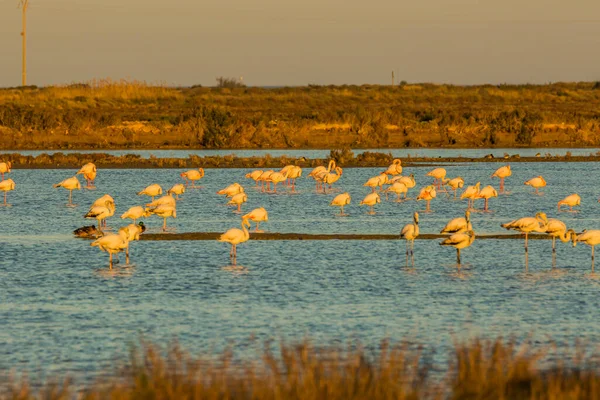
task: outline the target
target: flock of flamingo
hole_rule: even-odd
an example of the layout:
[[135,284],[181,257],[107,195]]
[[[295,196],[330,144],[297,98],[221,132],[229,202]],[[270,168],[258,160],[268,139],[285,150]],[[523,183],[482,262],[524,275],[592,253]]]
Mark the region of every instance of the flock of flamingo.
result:
[[[150,185],[136,194],[150,196],[151,202],[131,208],[121,215],[121,219],[131,219],[132,223],[119,229],[117,234],[105,234],[102,229],[106,224],[106,219],[114,215],[116,209],[114,198],[107,194],[94,201],[84,217],[97,220],[97,227],[93,225],[80,228],[73,232],[77,235],[97,238],[90,244],[109,254],[109,267],[113,268],[113,255],[125,252],[129,264],[129,243],[138,239],[145,230],[144,222],[135,223],[138,219],[156,215],[163,218],[163,231],[167,231],[167,217],[177,218],[177,202],[186,189],[199,188],[195,183],[204,177],[204,170],[200,168],[180,173],[185,183],[177,183],[163,195],[163,188],[157,184]],[[432,184],[422,188],[415,200],[427,202],[425,212],[431,212],[430,201],[437,197],[438,191],[450,196],[451,191],[456,199],[458,189],[463,189],[460,198],[468,200],[468,206],[464,217],[452,219],[439,233],[450,235],[441,241],[439,245],[455,247],[457,256],[457,266],[461,265],[460,251],[472,245],[476,236],[469,217],[477,199],[484,199],[483,211],[488,211],[488,203],[491,198],[498,196],[498,191],[491,185],[481,188],[480,182],[466,187],[462,177],[447,178],[445,168],[436,168],[425,175],[434,179]],[[585,230],[579,234],[558,219],[548,219],[545,213],[539,212],[533,217],[525,217],[501,224],[503,228],[524,233],[526,263],[528,255],[528,237],[531,232],[545,233],[552,238],[552,253],[556,253],[556,238],[565,243],[571,241],[574,247],[579,241],[591,246],[592,272],[594,268],[594,246],[600,243],[600,230]],[[376,205],[381,202],[381,195],[396,194],[396,202],[408,200],[408,191],[417,185],[414,175],[402,175],[403,170],[401,160],[396,158],[389,167],[380,174],[368,179],[363,186],[372,189],[359,204],[369,206],[368,214],[374,214]],[[292,192],[296,192],[296,180],[302,176],[302,168],[296,165],[288,165],[279,171],[254,170],[244,176],[254,181],[256,188],[263,192],[277,192],[277,184],[288,186]],[[238,245],[249,240],[250,220],[256,224],[255,232],[260,232],[259,223],[268,221],[268,211],[261,207],[241,216],[241,228],[233,228],[220,235],[217,240],[231,244],[230,259],[236,265]],[[342,177],[343,169],[332,159],[327,167],[319,166],[313,169],[308,176],[314,180],[316,191],[326,193]],[[72,191],[82,189],[77,175],[82,175],[86,181],[85,189],[95,189],[94,184],[98,168],[92,163],[88,163],[79,170],[76,175],[53,185],[70,191],[67,206],[73,208]],[[406,240],[406,260],[407,266],[410,258],[414,268],[414,241],[419,235],[419,213],[414,211],[413,222],[404,226],[400,233],[400,238]],[[227,204],[237,207],[234,212],[241,213],[241,207],[248,200],[243,186],[236,182],[217,192],[229,199]],[[0,162],[0,191],[4,192],[4,206],[10,206],[7,202],[7,193],[15,189],[15,182],[11,179],[5,179],[5,174],[11,172],[11,162]],[[512,175],[510,165],[505,165],[497,169],[490,177],[500,178],[499,193],[505,194],[505,179]],[[351,197],[347,191],[334,197],[329,205],[341,208],[338,216],[346,216],[343,208],[351,203]],[[557,203],[559,212],[564,205],[571,210],[582,202],[579,194],[572,194]],[[535,189],[535,194],[539,194],[539,189],[547,186],[543,176],[537,176],[523,183]]]

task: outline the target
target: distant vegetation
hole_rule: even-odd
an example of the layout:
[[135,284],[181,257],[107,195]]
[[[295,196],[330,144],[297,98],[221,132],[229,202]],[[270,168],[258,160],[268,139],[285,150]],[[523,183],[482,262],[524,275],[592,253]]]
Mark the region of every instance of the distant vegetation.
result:
[[600,146],[600,83],[558,83],[546,85],[498,85],[462,86],[402,83],[398,86],[311,86],[270,89],[247,87],[233,78],[218,78],[216,87],[173,88],[133,81],[97,81],[61,86],[0,89],[0,149],[115,148],[280,148],[453,147]]
[[457,344],[449,356],[447,365],[433,365],[432,350],[404,344],[393,345],[385,341],[373,352],[360,347],[349,346],[345,349],[316,347],[309,342],[293,345],[282,345],[273,352],[274,345],[267,344],[255,359],[241,360],[230,350],[217,357],[206,356],[192,357],[175,344],[167,352],[146,343],[140,351],[134,350],[126,367],[102,372],[105,378],[77,393],[69,379],[60,379],[41,386],[33,386],[26,380],[5,379],[0,386],[0,398],[25,400],[30,399],[60,400],[73,398],[86,399],[240,399],[244,400],[259,399],[370,399],[408,399],[597,399],[600,395],[600,376],[593,358],[582,351],[554,357],[548,362],[547,353],[551,348],[536,350],[518,346],[512,342],[499,339],[495,341],[476,340],[466,344]]

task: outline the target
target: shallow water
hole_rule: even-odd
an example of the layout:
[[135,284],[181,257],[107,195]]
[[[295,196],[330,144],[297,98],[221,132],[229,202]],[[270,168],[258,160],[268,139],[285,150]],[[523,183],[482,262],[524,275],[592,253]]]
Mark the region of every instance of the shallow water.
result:
[[[162,158],[186,158],[190,155],[205,156],[222,156],[234,154],[239,157],[261,157],[268,154],[274,157],[286,156],[290,157],[327,158],[330,154],[330,150],[284,149],[252,149],[246,150],[230,149],[208,150],[141,150],[131,149],[129,150],[25,150],[4,151],[4,153],[18,152],[24,155],[36,156],[43,153],[52,154],[61,152],[66,154],[73,153],[105,153],[117,156],[129,154],[137,154],[144,158],[152,156]],[[549,154],[563,156],[568,152],[575,156],[587,156],[596,154],[600,148],[490,148],[472,149],[424,148],[420,149],[414,148],[404,148],[398,149],[382,148],[380,149],[352,149],[353,153],[357,155],[367,151],[372,152],[390,153],[395,157],[462,157],[480,158],[492,154],[497,158],[503,157],[505,153],[511,155],[518,154],[523,157],[532,157],[539,153],[543,155]]]
[[[228,268],[228,245],[214,241],[133,242],[131,265],[108,270],[108,256],[71,235],[72,229],[92,222],[82,219],[90,202],[108,192],[117,202],[117,215],[147,200],[134,194],[150,183],[160,183],[165,189],[180,181],[177,170],[101,170],[96,181],[99,190],[74,192],[75,208],[66,208],[67,192],[50,185],[70,176],[69,170],[16,170],[9,176],[17,182],[17,190],[8,194],[11,208],[0,208],[0,367],[49,374],[68,373],[86,379],[109,366],[115,355],[126,355],[128,345],[137,341],[141,335],[162,344],[176,336],[185,347],[195,351],[221,348],[230,341],[243,342],[250,337],[298,339],[308,336],[326,344],[356,338],[371,346],[386,336],[396,340],[408,337],[418,343],[435,346],[441,358],[457,337],[511,335],[545,343],[551,338],[560,344],[573,344],[576,338],[599,340],[600,279],[590,275],[590,249],[585,245],[558,244],[557,269],[552,269],[550,241],[530,241],[529,272],[524,271],[523,240],[479,240],[462,252],[464,268],[457,273],[454,249],[438,246],[439,240],[415,242],[416,269],[407,269],[404,264],[404,241],[251,241],[238,247],[240,270]],[[239,225],[239,218],[215,191],[237,180],[247,188],[249,200],[243,211],[263,205],[269,212],[269,222],[260,226],[271,232],[342,233],[398,233],[415,210],[424,210],[424,202],[381,202],[372,217],[358,202],[370,191],[361,184],[382,169],[346,169],[334,194],[316,194],[312,180],[302,177],[298,182],[299,193],[266,194],[255,190],[242,169],[210,170],[202,181],[203,189],[188,191],[178,206],[178,218],[167,223],[175,232],[222,231]],[[596,163],[524,163],[513,165],[513,174],[506,182],[511,193],[490,200],[491,213],[472,213],[476,233],[501,233],[501,222],[545,210],[549,217],[558,217],[577,230],[600,228],[598,192],[582,178],[597,173]],[[432,203],[433,214],[421,213],[421,232],[438,233],[448,219],[463,215],[467,201],[455,201],[440,193]],[[448,177],[462,176],[468,184],[499,185],[489,177],[498,166],[495,162],[447,166]],[[556,201],[575,191],[583,197],[579,213],[556,213]],[[328,204],[340,188],[351,193],[353,202],[346,210],[351,216],[342,218]],[[522,182],[542,173],[548,182],[543,196],[534,196]],[[424,175],[430,168],[406,169],[416,175],[417,187],[408,194],[412,197],[432,179]],[[146,221],[150,231],[159,231],[162,221],[155,216]],[[115,217],[108,221],[113,230],[124,223]]]

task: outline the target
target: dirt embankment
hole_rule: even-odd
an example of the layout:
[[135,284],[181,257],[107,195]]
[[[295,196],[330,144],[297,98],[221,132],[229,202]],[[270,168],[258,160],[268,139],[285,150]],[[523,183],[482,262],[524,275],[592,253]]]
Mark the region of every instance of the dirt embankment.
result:
[[[0,161],[10,161],[14,169],[77,169],[89,162],[93,162],[98,168],[117,169],[188,168],[241,168],[264,169],[279,169],[286,165],[294,164],[307,169],[326,164],[330,159],[334,159],[339,165],[345,168],[374,167],[386,167],[391,164],[393,158],[391,154],[372,152],[366,152],[355,156],[351,153],[347,153],[343,151],[332,151],[330,157],[326,159],[316,159],[266,156],[260,157],[210,156],[202,157],[191,155],[186,158],[159,158],[155,157],[143,158],[138,155],[130,154],[119,156],[115,156],[104,153],[42,154],[37,156],[23,155],[16,153],[0,153]],[[482,162],[514,163],[519,162],[600,162],[600,156],[556,156],[522,157],[516,154],[511,156],[496,158],[490,155],[478,158],[457,157],[445,158],[420,157],[416,158],[402,158],[402,165],[406,167],[415,166],[436,166],[453,163]]]

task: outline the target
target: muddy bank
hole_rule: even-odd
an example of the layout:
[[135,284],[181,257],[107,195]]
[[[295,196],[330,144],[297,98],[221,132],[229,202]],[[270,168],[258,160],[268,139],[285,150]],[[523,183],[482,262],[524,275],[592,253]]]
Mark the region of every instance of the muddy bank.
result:
[[[104,153],[42,154],[37,156],[23,155],[16,153],[0,153],[0,161],[11,161],[13,169],[77,169],[86,163],[91,162],[95,163],[98,168],[113,169],[190,168],[242,168],[265,169],[279,169],[286,165],[293,164],[306,168],[310,168],[325,164],[331,159],[336,160],[339,165],[345,168],[370,167],[387,167],[393,160],[392,154],[386,153],[366,152],[356,156],[338,151],[332,151],[328,159],[311,159],[303,157],[296,158],[283,156],[279,157],[272,157],[268,155],[261,157],[211,156],[202,157],[194,155],[184,158],[159,158],[155,157],[143,158],[139,155],[131,154],[115,156]],[[454,163],[491,162],[505,163],[528,162],[600,162],[600,155],[580,156],[555,156],[521,157],[517,154],[500,157],[494,157],[490,155],[478,158],[456,157],[445,158],[423,157],[409,157],[401,159],[404,167],[418,166],[437,166]]]
[[[318,234],[296,233],[284,233],[266,232],[262,233],[250,232],[250,240],[303,240],[310,241],[333,240],[400,240],[399,235],[387,234]],[[140,236],[140,240],[157,241],[191,240],[196,241],[203,241],[216,240],[223,232],[188,232],[186,233],[146,233]],[[477,240],[494,239],[512,239],[523,240],[524,236],[520,234],[484,234],[475,236]],[[450,235],[432,234],[421,234],[416,240],[432,240],[445,238]],[[549,236],[541,234],[529,234],[529,240],[547,240],[551,239]]]

